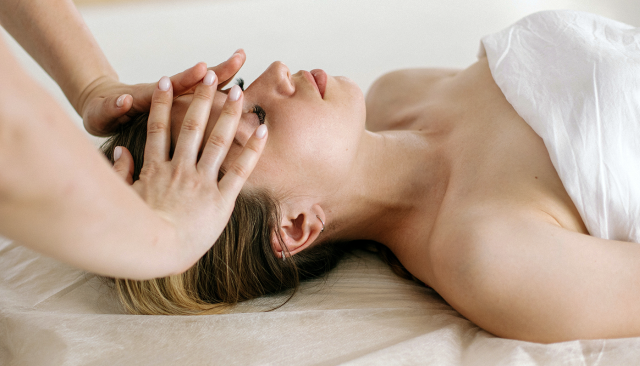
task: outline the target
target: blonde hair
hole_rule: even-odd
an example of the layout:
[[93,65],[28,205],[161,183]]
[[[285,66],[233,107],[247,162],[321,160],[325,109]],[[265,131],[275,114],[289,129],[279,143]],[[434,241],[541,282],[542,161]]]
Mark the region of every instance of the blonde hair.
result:
[[[279,226],[280,218],[279,203],[272,195],[264,191],[247,192],[243,190],[237,199],[229,222],[218,239],[208,252],[192,267],[182,274],[145,281],[138,281],[126,279],[110,279],[121,302],[126,310],[133,314],[176,315],[189,315],[222,313],[239,302],[290,289],[294,289],[290,297],[294,295],[301,281],[321,276],[333,268],[348,249],[346,245],[333,242],[317,244],[283,261],[276,257],[271,247],[271,236]],[[134,181],[138,179],[142,165],[146,137],[147,115],[141,115],[133,121],[122,126],[101,148],[109,160],[113,163],[113,151],[116,146],[128,147],[134,159]],[[287,250],[281,238],[277,237],[283,250]]]

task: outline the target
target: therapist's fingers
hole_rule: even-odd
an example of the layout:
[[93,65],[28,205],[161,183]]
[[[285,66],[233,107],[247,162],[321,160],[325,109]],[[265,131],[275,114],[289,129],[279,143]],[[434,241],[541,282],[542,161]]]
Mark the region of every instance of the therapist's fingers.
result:
[[[145,113],[149,111],[153,98],[153,96],[157,88],[157,83],[149,83],[147,84],[137,84],[132,86],[128,86],[128,94],[114,94],[109,98],[105,98],[104,103],[105,105],[102,110],[109,114],[109,118],[116,120],[117,124],[126,123],[141,113]],[[201,62],[184,71],[169,77],[172,88],[173,95],[178,96],[192,89],[205,75],[207,71],[207,66],[205,62]]]
[[243,186],[258,162],[266,143],[268,131],[266,125],[260,125],[256,130],[252,137],[248,141],[240,154],[233,163],[220,181],[218,186],[221,196],[225,198],[228,202],[235,202],[235,199],[240,192]]
[[173,98],[172,85],[170,79],[165,76],[160,79],[153,94],[147,125],[147,137],[144,154],[145,165],[148,163],[157,163],[167,161],[169,157],[171,138],[171,121],[170,117]]
[[119,176],[126,182],[130,185],[134,184],[133,183],[134,161],[132,156],[128,149],[122,146],[117,146],[113,152],[113,156],[114,162],[113,169],[116,173]]
[[208,120],[217,84],[217,78],[215,72],[209,70],[200,84],[196,88],[193,95],[192,101],[184,117],[172,158],[172,162],[179,164],[184,163],[190,164],[195,164]]
[[102,102],[103,105],[101,111],[103,118],[115,120],[121,117],[127,113],[131,108],[133,104],[133,97],[129,94],[124,94],[120,95],[112,95],[104,98]]
[[[132,85],[127,85],[110,78],[104,77],[98,79],[83,91],[80,100],[83,101],[79,107],[79,112],[82,116],[84,125],[88,132],[97,136],[106,136],[115,131],[119,125],[129,122],[138,115],[149,111],[154,92],[157,88],[157,83],[148,83]],[[169,78],[176,96],[189,92],[205,75],[207,71],[207,64],[200,62],[194,66]]]
[[206,142],[197,166],[199,172],[206,175],[211,181],[216,181],[220,167],[228,152],[231,144],[235,136],[240,119],[242,115],[243,99],[244,97],[242,91],[238,85],[234,85],[229,92],[218,119]]
[[[218,79],[218,84],[217,89],[219,90],[224,87],[235,78],[234,77],[244,64],[246,60],[246,55],[242,49],[238,49],[229,59],[215,66],[208,68],[208,70],[214,71]],[[176,96],[180,95],[193,93],[195,89],[195,83],[194,86],[187,90],[175,94]]]
[[219,80],[218,89],[225,87],[235,76],[244,64],[246,60],[246,55],[243,49],[238,49],[228,60],[220,64],[210,68],[209,69],[215,72]]
[[207,66],[205,62],[200,62],[191,68],[186,70],[171,77],[170,78],[173,88],[174,96],[178,96],[183,94],[190,90],[197,85],[198,82],[203,79],[206,74],[207,70]]

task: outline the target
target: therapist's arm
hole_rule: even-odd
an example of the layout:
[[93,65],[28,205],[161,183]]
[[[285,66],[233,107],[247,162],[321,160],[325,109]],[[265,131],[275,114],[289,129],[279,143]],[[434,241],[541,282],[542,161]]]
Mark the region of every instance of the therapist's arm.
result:
[[[136,114],[148,111],[155,84],[127,85],[119,82],[117,74],[111,66],[71,0],[3,0],[0,6],[0,23],[43,68],[58,84],[74,108],[83,118],[87,131],[98,136],[105,135],[114,130],[119,124],[128,122]],[[203,78],[207,70],[202,62],[171,78],[175,95],[182,94],[190,89]],[[245,59],[244,51],[239,50],[227,61],[214,69],[221,81],[230,80],[243,64]]]
[[[237,195],[247,177],[229,177],[226,187],[218,187],[216,166],[206,172],[215,179],[198,182],[200,169],[195,162],[172,165],[170,161],[159,164],[144,186],[145,200],[115,173],[105,158],[99,154],[51,97],[25,73],[0,39],[0,162],[0,233],[30,248],[73,265],[98,274],[122,278],[147,279],[180,273],[189,268],[211,247],[227,223]],[[161,93],[156,83],[152,112],[157,117],[154,127],[169,126],[167,110],[171,107],[172,89]],[[265,138],[259,139],[254,136],[242,153],[237,171],[251,172],[264,146]],[[195,106],[206,123],[216,82],[210,86],[199,83],[196,91],[200,96],[200,104]],[[230,145],[240,116],[242,96],[227,115],[235,117],[219,124],[227,128],[227,135],[217,137]],[[213,156],[222,161],[228,150],[220,149]],[[201,142],[194,140],[190,148],[196,152]],[[174,178],[190,177],[187,182],[176,182]]]

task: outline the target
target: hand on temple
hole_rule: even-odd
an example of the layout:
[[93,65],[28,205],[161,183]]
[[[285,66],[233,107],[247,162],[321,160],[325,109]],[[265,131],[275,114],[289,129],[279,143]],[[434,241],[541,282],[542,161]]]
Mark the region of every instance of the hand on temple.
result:
[[[152,96],[156,87],[157,83],[129,85],[122,83],[111,77],[104,76],[95,80],[87,86],[80,96],[77,110],[82,116],[86,130],[93,135],[100,136],[105,136],[112,132],[121,124],[129,122],[132,118],[141,113],[148,112],[151,105]],[[177,96],[194,91],[196,84],[203,79],[207,70],[205,63],[199,63],[193,67],[175,75],[170,78],[173,88],[173,95]],[[239,48],[229,59],[214,67],[208,68],[215,72],[220,81],[218,88],[222,88],[233,79],[246,60],[246,56],[243,50]]]
[[[219,182],[218,173],[234,138],[242,114],[243,93],[237,85],[231,88],[221,114],[207,141],[202,142],[217,84],[215,72],[208,71],[202,82],[195,87],[193,99],[185,116],[175,147],[173,157],[169,158],[171,139],[171,108],[174,95],[169,78],[163,77],[154,89],[147,126],[147,137],[144,154],[144,161],[139,179],[132,186],[145,202],[172,226],[177,234],[178,247],[170,250],[180,256],[176,261],[185,264],[179,267],[186,271],[209,250],[223,231],[233,210],[237,196],[258,161],[266,142],[267,129],[265,125],[260,125]],[[131,185],[134,159],[125,147],[118,146],[114,152],[114,170]],[[198,155],[202,143],[204,147],[200,159]]]
[[[0,178],[0,232],[30,248],[85,270],[112,277],[142,279],[166,276],[194,263],[215,241],[225,226],[242,185],[253,168],[264,146],[264,139],[253,139],[243,157],[218,185],[217,168],[226,155],[240,116],[241,103],[232,103],[235,112],[226,117],[218,131],[224,138],[206,149],[207,156],[187,164],[186,153],[179,154],[171,161],[158,158],[162,153],[168,157],[169,123],[162,111],[170,110],[173,95],[194,92],[193,113],[208,114],[211,100],[204,102],[218,85],[193,87],[206,77],[206,65],[201,63],[164,81],[165,91],[159,91],[155,84],[128,85],[121,83],[75,6],[72,0],[3,0],[0,6],[0,23],[57,83],[75,109],[84,119],[85,129],[95,135],[107,135],[138,114],[152,110],[151,141],[156,141],[156,150],[146,154],[145,172],[133,190],[119,182],[104,160],[47,93],[27,76],[0,39],[0,72],[4,88],[0,89],[0,136],[20,136],[20,139],[3,139],[0,148],[3,173]],[[231,80],[244,63],[246,56],[240,49],[228,60],[213,68],[220,78],[220,87]],[[207,118],[198,119],[199,127],[185,133],[200,136],[200,141],[179,142],[182,150],[199,147]],[[159,136],[168,143],[158,145]]]

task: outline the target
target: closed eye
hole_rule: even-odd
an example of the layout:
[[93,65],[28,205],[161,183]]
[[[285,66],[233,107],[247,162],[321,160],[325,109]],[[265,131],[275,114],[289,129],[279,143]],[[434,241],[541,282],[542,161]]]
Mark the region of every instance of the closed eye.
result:
[[252,109],[252,113],[255,113],[258,117],[260,124],[264,124],[265,123],[266,113],[262,107],[258,105],[255,105]]
[[[254,105],[254,106],[251,111],[251,113],[253,113],[257,115],[259,120],[260,125],[265,123],[266,113],[262,107],[258,105]],[[235,81],[237,85],[241,88],[242,91],[244,91],[244,86],[245,82],[243,78],[237,78]]]

